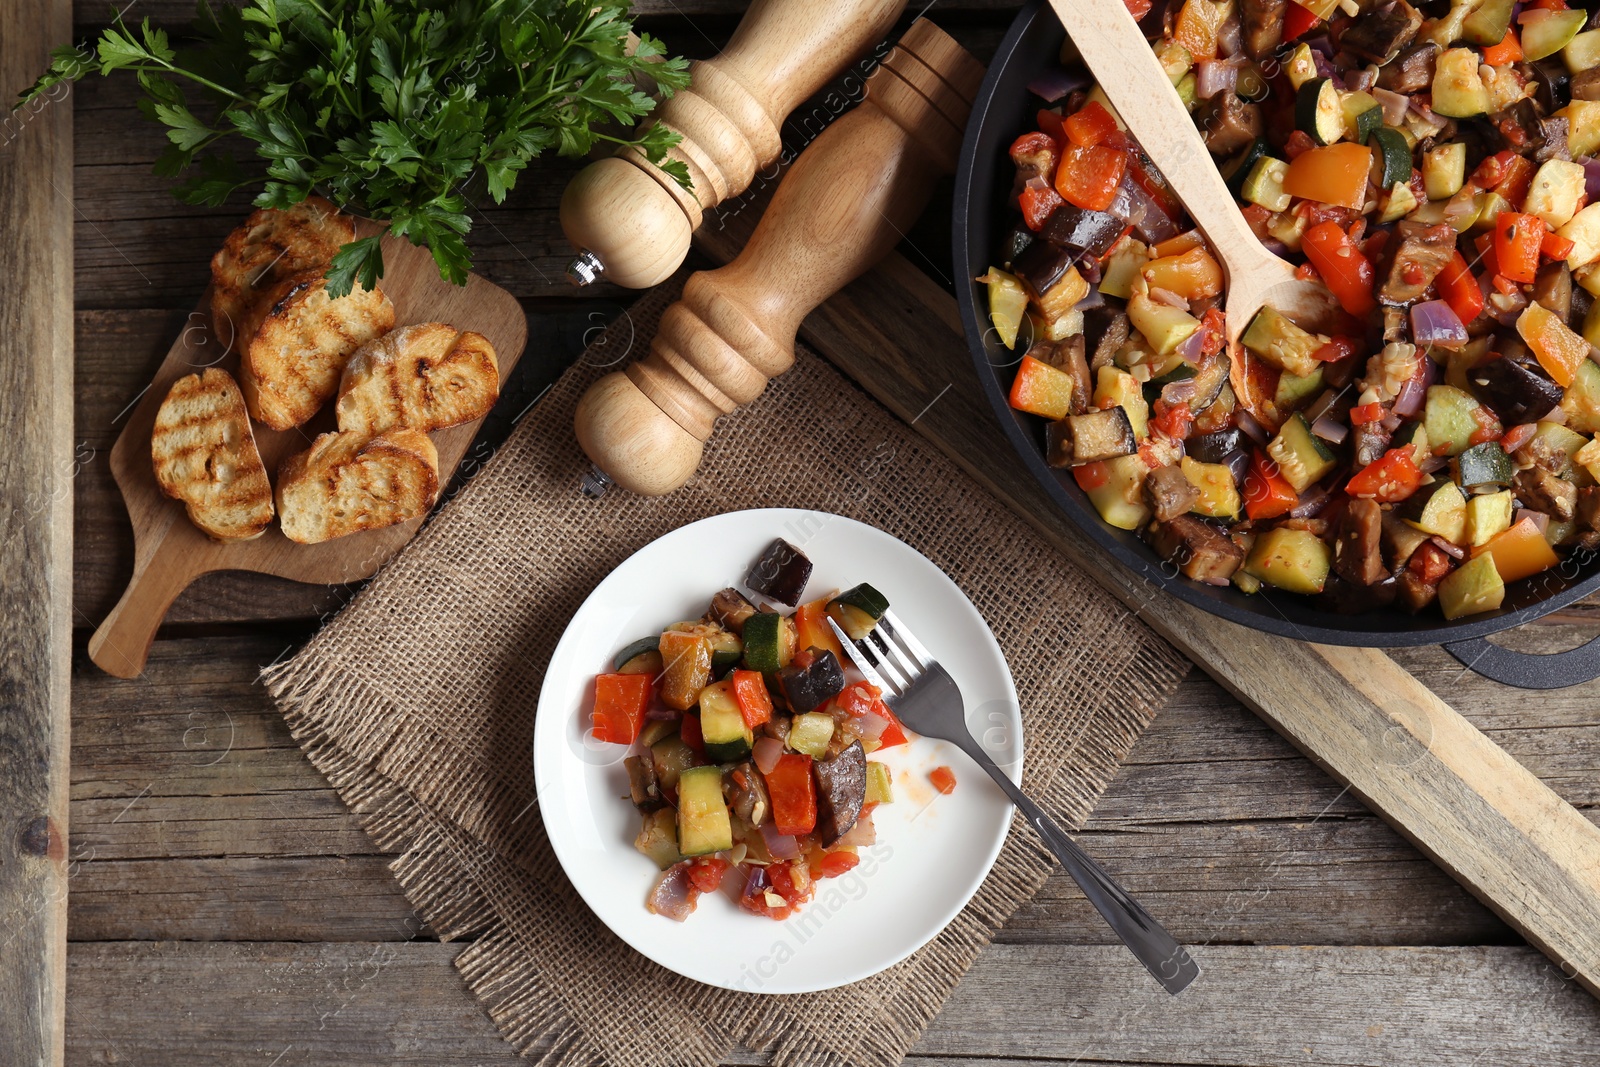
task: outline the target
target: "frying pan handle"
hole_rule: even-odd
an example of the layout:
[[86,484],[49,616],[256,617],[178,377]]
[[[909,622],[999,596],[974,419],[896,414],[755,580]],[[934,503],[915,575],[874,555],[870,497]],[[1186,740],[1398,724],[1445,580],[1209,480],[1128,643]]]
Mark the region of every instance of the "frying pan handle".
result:
[[1481,637],[1444,644],[1445,650],[1476,673],[1503,684],[1525,689],[1540,690],[1564,688],[1585,683],[1600,677],[1600,636],[1568,651],[1550,654],[1528,654],[1506,648]]

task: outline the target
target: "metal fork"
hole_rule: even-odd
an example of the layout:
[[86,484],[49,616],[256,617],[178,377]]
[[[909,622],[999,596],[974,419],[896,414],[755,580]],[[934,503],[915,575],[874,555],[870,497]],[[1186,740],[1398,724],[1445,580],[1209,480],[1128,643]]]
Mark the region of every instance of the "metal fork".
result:
[[1091,902],[1138,959],[1168,992],[1176,995],[1199,975],[1199,968],[1182,946],[1091,858],[999,768],[966,727],[964,699],[952,678],[890,610],[865,639],[852,642],[831,617],[827,623],[841,643],[855,652],[851,657],[868,680],[885,694],[885,701],[900,719],[918,733],[955,744],[990,775],[1027,819]]

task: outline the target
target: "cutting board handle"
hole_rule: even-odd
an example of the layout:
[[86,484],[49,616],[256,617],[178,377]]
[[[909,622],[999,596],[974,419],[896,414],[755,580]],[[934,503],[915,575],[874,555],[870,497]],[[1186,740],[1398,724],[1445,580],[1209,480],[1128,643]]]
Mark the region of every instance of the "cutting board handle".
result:
[[134,573],[121,598],[89,639],[88,648],[90,659],[107,673],[120,678],[135,678],[141,673],[157,631],[170,606],[198,574],[170,564],[172,560],[159,556],[145,565],[136,565]]

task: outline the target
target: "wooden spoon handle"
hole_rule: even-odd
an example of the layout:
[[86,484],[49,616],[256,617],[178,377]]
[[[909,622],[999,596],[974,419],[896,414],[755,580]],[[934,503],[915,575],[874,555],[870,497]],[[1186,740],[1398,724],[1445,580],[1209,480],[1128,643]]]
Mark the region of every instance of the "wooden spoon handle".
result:
[[1205,237],[1224,260],[1261,249],[1260,243],[1246,224],[1186,108],[1122,0],[1051,0],[1051,5],[1101,87],[1144,150],[1171,185]]

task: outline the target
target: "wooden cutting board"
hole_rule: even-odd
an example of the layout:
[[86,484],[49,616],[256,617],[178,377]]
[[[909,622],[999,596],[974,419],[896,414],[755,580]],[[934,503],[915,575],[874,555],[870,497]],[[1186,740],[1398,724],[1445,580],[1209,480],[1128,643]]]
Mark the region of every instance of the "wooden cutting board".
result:
[[[126,503],[135,536],[134,571],[127,590],[88,642],[89,657],[102,669],[120,678],[139,675],[161,620],[176,597],[199,576],[217,570],[255,571],[309,583],[340,584],[370,577],[416,533],[424,519],[306,546],[284,538],[276,522],[258,539],[224,544],[211,540],[188,521],[183,504],[162,494],[154,477],[150,446],[156,412],[174,380],[215,365],[237,375],[238,354],[221,348],[209,327],[209,291],[174,343],[110,452],[109,465]],[[496,351],[502,384],[508,379],[526,344],[527,322],[519,303],[510,293],[474,274],[463,288],[441,279],[430,253],[401,238],[384,238],[385,275],[380,285],[395,305],[397,325],[439,320],[486,336]],[[273,431],[256,423],[255,436],[265,465],[275,481],[279,463],[309,446],[317,434],[335,430],[331,403],[310,422],[290,431]],[[441,485],[446,485],[476,433],[481,420],[433,433],[438,454]],[[376,230],[365,223],[357,228],[361,237]]]

